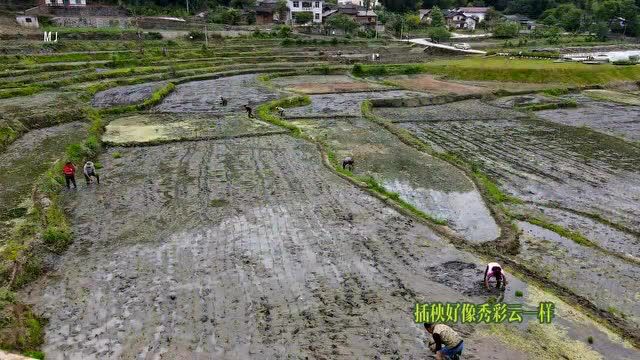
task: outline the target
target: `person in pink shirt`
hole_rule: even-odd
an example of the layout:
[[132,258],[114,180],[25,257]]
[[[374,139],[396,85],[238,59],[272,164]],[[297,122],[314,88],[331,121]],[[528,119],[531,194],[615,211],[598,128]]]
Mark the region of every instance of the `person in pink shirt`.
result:
[[507,281],[506,277],[502,268],[498,263],[493,262],[488,264],[485,270],[484,281],[485,287],[489,290],[489,279],[494,276],[496,280],[496,288],[500,289],[501,287],[506,289]]

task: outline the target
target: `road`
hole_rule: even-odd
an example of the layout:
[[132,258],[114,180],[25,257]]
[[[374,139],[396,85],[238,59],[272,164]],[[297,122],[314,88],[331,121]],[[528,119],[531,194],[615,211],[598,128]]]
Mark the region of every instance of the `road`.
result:
[[459,49],[452,46],[434,43],[422,38],[418,38],[414,39],[404,40],[417,44],[432,47],[434,47],[455,51],[471,54],[486,54],[486,52],[485,51],[477,50],[469,50]]

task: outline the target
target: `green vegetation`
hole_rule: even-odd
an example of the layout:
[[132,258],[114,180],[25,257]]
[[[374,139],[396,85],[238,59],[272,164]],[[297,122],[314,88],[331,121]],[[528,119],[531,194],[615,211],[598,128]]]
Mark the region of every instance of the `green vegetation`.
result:
[[519,290],[516,290],[515,292],[515,296],[518,297],[523,297],[523,292]]
[[575,108],[579,105],[575,101],[571,100],[565,100],[555,103],[547,103],[528,105],[530,106],[518,107],[521,109],[529,111],[537,111],[553,109],[568,108]]
[[618,81],[640,81],[640,67],[620,67],[612,65],[600,65],[596,67],[579,63],[555,63],[551,61],[539,60],[475,57],[469,57],[461,60],[443,60],[420,64],[378,65],[356,65],[353,69],[353,75],[361,76],[400,75],[409,69],[413,73],[418,72],[442,75],[452,79],[484,81],[493,81],[535,83],[558,83],[582,86],[589,85],[606,84]]
[[593,344],[594,340],[592,336],[590,336],[587,338],[587,342],[590,344]]
[[117,151],[112,153],[112,157],[115,159],[118,159],[122,157],[122,153]]
[[515,215],[515,217],[519,219],[541,227],[554,232],[561,236],[574,241],[574,242],[583,246],[592,247],[596,247],[596,245],[590,240],[585,237],[581,234],[579,232],[567,229],[557,224],[551,223],[543,219],[535,217],[524,215]]

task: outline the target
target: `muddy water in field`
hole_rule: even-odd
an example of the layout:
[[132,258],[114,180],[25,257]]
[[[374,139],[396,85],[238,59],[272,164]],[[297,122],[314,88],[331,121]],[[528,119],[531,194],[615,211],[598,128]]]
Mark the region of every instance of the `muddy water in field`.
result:
[[[415,301],[484,301],[489,294],[482,292],[479,281],[484,262],[450,246],[424,226],[402,216],[324,168],[314,145],[282,135],[264,137],[168,144],[142,148],[113,148],[99,159],[104,164],[102,185],[83,191],[64,193],[76,240],[55,270],[26,293],[49,320],[44,348],[48,359],[165,358],[345,358],[425,358],[425,333],[412,323]],[[514,348],[500,336],[482,334],[482,326],[456,326],[468,342],[465,359],[527,359],[523,349]],[[582,344],[581,350],[564,357],[571,359],[599,358],[597,353],[585,347],[583,338],[548,332],[568,348]],[[613,348],[608,355],[620,358],[628,351],[618,339],[607,340],[601,331],[568,318],[569,329],[591,329],[594,336]],[[564,350],[553,348],[546,351],[550,358],[559,358]],[[512,279],[513,290],[525,285]],[[112,151],[122,152],[122,158],[113,159]],[[511,334],[519,332],[518,327],[509,326]],[[505,300],[516,301],[510,294]]]
[[6,151],[0,154],[0,220],[5,220],[10,217],[11,210],[17,207],[25,198],[29,198],[33,184],[37,178],[49,168],[52,162],[64,155],[65,149],[69,144],[79,141],[85,137],[86,131],[86,124],[75,122],[44,129],[34,130],[24,135],[9,146]]
[[606,255],[599,250],[578,244],[553,232],[525,222],[519,222],[518,226],[524,231],[521,240],[521,250],[516,259],[520,264],[541,274],[585,297],[600,307],[614,313],[622,313],[624,317],[638,324],[640,311],[640,265]]
[[346,92],[374,90],[381,90],[389,87],[380,84],[358,79],[345,75],[303,75],[301,76],[289,76],[277,78],[271,81],[276,85],[282,87],[288,90],[298,91],[304,93],[312,94]]
[[143,113],[113,120],[106,127],[106,131],[103,137],[103,141],[112,145],[135,144],[142,144],[152,142],[214,138],[239,137],[263,134],[284,133],[283,129],[261,121],[248,119],[245,114],[232,114],[223,116],[210,114],[196,113],[187,114],[159,113]]
[[597,101],[586,95],[571,95],[565,97],[574,100],[579,104],[579,108],[548,110],[542,111],[535,113],[542,118],[561,124],[579,127],[584,126],[603,133],[619,137],[636,142],[640,141],[640,106],[635,106],[625,105],[613,102],[601,101]]
[[374,109],[377,114],[393,122],[412,122],[435,121],[477,120],[510,119],[524,117],[524,114],[513,110],[505,109],[485,103],[479,100],[465,100],[439,105],[414,107],[408,108],[383,107]]
[[361,116],[361,104],[364,100],[373,99],[401,98],[415,96],[424,96],[424,94],[415,92],[395,90],[386,91],[366,92],[333,94],[309,95],[312,102],[309,106],[287,109],[285,116],[289,118],[301,117]]
[[325,142],[335,152],[338,160],[351,155],[355,162],[354,174],[361,176],[372,176],[388,190],[399,194],[402,199],[435,218],[447,220],[449,226],[469,241],[480,242],[496,239],[501,232],[479,194],[469,179],[455,167],[441,160],[422,153],[401,142],[393,135],[379,126],[365,119],[355,118],[352,119],[329,119],[299,120],[294,123],[303,128],[305,132]]
[[640,208],[638,204],[640,198],[640,149],[625,142],[584,129],[567,127],[548,122],[524,120],[418,122],[400,124],[418,136],[447,150],[456,152],[481,166],[484,172],[497,179],[502,188],[522,199],[540,203],[556,202],[563,207],[599,215],[636,231],[640,230]]
[[156,91],[168,84],[165,82],[155,82],[153,83],[146,83],[135,85],[117,87],[96,93],[92,101],[92,105],[99,108],[131,104],[141,102],[150,97],[154,91]]
[[[179,85],[163,102],[154,108],[155,111],[164,112],[208,112],[219,115],[245,111],[243,106],[247,104],[254,108],[259,104],[278,97],[276,93],[266,88],[257,81],[257,75],[251,74],[227,77],[211,80],[191,82]],[[219,101],[221,96],[229,100],[227,106],[222,106]]]

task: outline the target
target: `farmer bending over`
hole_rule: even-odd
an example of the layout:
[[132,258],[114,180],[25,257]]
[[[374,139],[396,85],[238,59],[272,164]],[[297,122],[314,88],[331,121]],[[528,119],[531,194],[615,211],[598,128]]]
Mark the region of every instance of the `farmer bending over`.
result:
[[247,114],[249,118],[253,118],[252,109],[248,104],[246,105],[244,105],[244,107],[247,112]]
[[278,106],[277,108],[276,106],[276,109],[280,117],[284,117],[284,110],[285,112],[284,108]]
[[436,355],[436,360],[449,360],[447,359],[455,360],[460,358],[458,357],[462,354],[463,348],[463,340],[458,333],[448,326],[443,324],[439,324],[425,323],[424,325],[426,330],[433,336],[433,342],[430,342],[429,347]]
[[220,104],[223,106],[227,106],[228,100],[221,96],[220,99]]
[[87,161],[84,166],[83,169],[84,176],[86,181],[86,184],[89,185],[92,181],[91,177],[95,177],[98,185],[100,182],[99,176],[96,172],[95,166],[94,166],[93,162],[89,161]]
[[493,262],[488,264],[485,270],[484,281],[485,287],[489,290],[489,280],[492,276],[496,278],[496,288],[500,289],[502,283],[502,287],[505,288],[507,284],[507,280],[501,267],[498,263]]
[[354,163],[354,159],[353,161],[352,157],[345,157],[342,162],[342,166],[343,170],[346,169],[350,170],[348,171],[353,171]]

